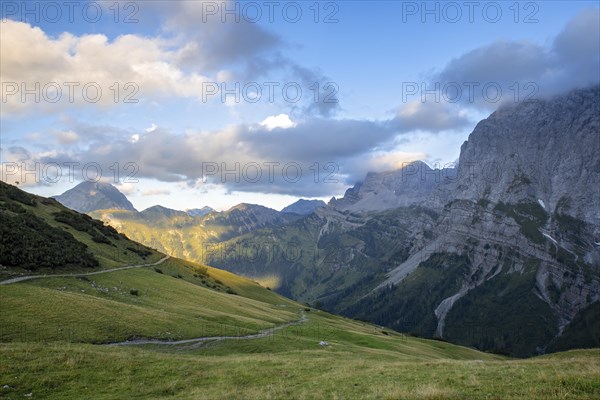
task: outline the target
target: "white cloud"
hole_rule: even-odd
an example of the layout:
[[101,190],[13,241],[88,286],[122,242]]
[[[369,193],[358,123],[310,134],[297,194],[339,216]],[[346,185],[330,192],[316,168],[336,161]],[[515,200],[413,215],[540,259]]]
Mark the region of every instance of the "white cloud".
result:
[[[203,163],[212,163],[232,169],[238,162],[242,167],[251,162],[301,163],[304,175],[300,182],[292,183],[282,180],[280,167],[274,182],[269,182],[266,168],[261,182],[231,179],[222,183],[220,175],[212,176],[205,188],[212,183],[227,192],[281,193],[308,196],[325,196],[362,178],[367,171],[394,169],[406,162],[458,151],[459,145],[451,149],[472,126],[474,117],[465,111],[465,104],[412,102],[398,107],[392,119],[381,121],[321,118],[311,118],[313,114],[330,117],[338,105],[319,104],[315,113],[303,118],[289,111],[296,122],[287,114],[272,115],[257,124],[231,126],[218,130],[190,129],[180,135],[153,123],[149,128],[132,130],[102,126],[66,127],[58,139],[69,144],[79,139],[87,145],[81,149],[62,148],[58,154],[40,152],[31,154],[23,148],[12,148],[4,160],[20,160],[98,162],[108,170],[117,161],[121,166],[134,161],[139,168],[139,176],[161,182],[197,182],[202,179]],[[206,50],[206,42],[193,45],[180,38],[175,40],[127,35],[111,40],[102,35],[62,35],[50,38],[41,29],[9,20],[3,26],[1,46],[12,56],[2,58],[0,79],[22,81],[96,81],[111,86],[115,80],[137,82],[144,97],[170,96],[199,97],[205,77],[192,67],[204,51],[212,52],[212,58],[206,61],[207,68],[231,57],[232,48]],[[436,79],[460,82],[499,80],[508,85],[515,81],[536,79],[540,83],[559,82],[567,86],[587,80],[599,62],[595,38],[589,46],[582,41],[597,30],[597,19],[578,15],[549,46],[521,41],[496,42],[469,52],[450,62]],[[339,179],[338,185],[315,185],[310,167],[319,162],[321,177],[327,176],[323,166],[330,162],[339,168],[333,176]],[[214,72],[219,80],[235,79],[236,73],[221,65]],[[316,81],[310,70],[297,69],[296,73],[310,83]],[[19,100],[2,107],[12,113],[24,106]],[[185,21],[190,29],[198,25],[191,14]],[[207,27],[214,36],[220,27]],[[443,138],[434,135],[445,130]],[[469,106],[468,111],[481,110]]]
[[[203,94],[207,83],[259,82],[261,77],[276,71],[269,79],[301,80],[307,86],[326,79],[310,69],[302,67],[283,55],[284,41],[277,35],[268,31],[258,24],[229,19],[224,24],[218,16],[203,22],[204,1],[148,1],[139,4],[141,14],[148,13],[157,16],[158,27],[156,36],[145,36],[137,34],[127,34],[111,39],[102,34],[74,34],[66,32],[56,36],[50,36],[41,29],[24,22],[9,20],[3,21],[0,42],[4,56],[0,61],[0,81],[11,84],[2,90],[6,97],[0,115],[4,117],[34,111],[59,112],[82,106],[106,108],[132,101],[148,104],[167,98],[183,98],[206,102]],[[28,96],[26,101],[21,101],[21,83],[29,90],[39,83],[40,102]],[[328,115],[338,106],[319,102],[304,107],[307,112],[315,108],[322,115]],[[230,8],[240,5],[230,0],[224,0],[216,6]],[[222,100],[218,92],[210,92],[210,99],[216,103]],[[238,105],[228,97],[223,105],[234,109]],[[71,92],[72,87],[63,84],[76,81],[75,91]],[[112,7],[112,3],[102,0],[104,7]],[[98,86],[102,94],[96,95]]]
[[31,142],[38,141],[42,139],[43,139],[43,135],[38,132],[32,132],[25,135],[25,139],[26,139]]
[[260,125],[264,127],[270,131],[276,128],[280,128],[285,129],[290,128],[296,126],[296,125],[290,118],[287,114],[281,114],[274,116],[270,116],[263,120]]
[[[145,98],[175,96],[201,99],[203,82],[210,81],[207,77],[195,72],[185,72],[175,66],[173,53],[169,49],[170,43],[160,38],[149,38],[136,35],[122,35],[111,41],[104,35],[98,34],[77,36],[66,32],[57,37],[50,37],[39,28],[22,22],[8,20],[3,22],[0,43],[4,54],[10,54],[10,58],[3,56],[0,62],[3,100],[2,115],[5,116],[39,107],[44,110],[57,111],[83,105],[101,106],[105,107]],[[38,98],[31,94],[22,99],[23,88],[37,92]]]
[[108,183],[110,183],[116,186],[118,190],[122,192],[124,195],[129,196],[134,195],[139,192],[139,190],[135,183],[124,183],[122,182],[118,184],[115,184],[115,182],[109,180]]
[[[549,45],[544,45],[529,41],[505,40],[497,41],[470,51],[450,61],[440,73],[433,77],[432,81],[449,88],[458,84],[463,90],[458,99],[461,104],[469,103],[489,109],[496,109],[500,104],[540,98],[562,93],[575,88],[582,88],[600,82],[600,8],[584,10],[570,20]],[[501,88],[501,93],[498,97],[494,88],[486,96],[485,89],[486,85],[493,85]],[[473,97],[469,92],[474,84]],[[454,97],[454,93],[450,93],[447,97]]]

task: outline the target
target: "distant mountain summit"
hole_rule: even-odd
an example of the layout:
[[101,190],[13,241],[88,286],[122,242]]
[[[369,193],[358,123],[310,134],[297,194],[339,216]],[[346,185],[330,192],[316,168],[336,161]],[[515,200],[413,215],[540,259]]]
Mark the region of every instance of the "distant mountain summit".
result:
[[347,190],[342,198],[338,199],[333,198],[329,205],[339,210],[362,211],[380,211],[417,204],[432,203],[428,205],[440,207],[448,200],[448,191],[438,190],[452,181],[457,171],[453,168],[433,169],[423,161],[416,161],[408,164],[397,170],[382,172],[369,172],[365,179]]
[[201,208],[186,209],[186,213],[189,215],[193,217],[203,216],[215,211],[214,209],[208,206],[205,206]]
[[273,209],[259,205],[253,204],[241,203],[226,211],[218,213],[213,213],[203,217],[203,222],[205,226],[212,226],[229,227],[237,234],[243,234],[253,230],[262,228],[282,225],[290,221],[290,217]]
[[164,218],[183,217],[187,217],[188,215],[186,212],[172,209],[158,205],[156,205],[146,209],[139,213],[139,216],[143,217],[144,219],[153,220]]
[[326,203],[321,200],[311,200],[299,199],[299,200],[287,206],[280,211],[283,213],[303,215],[309,215],[314,212],[317,208],[326,206]]
[[131,211],[137,211],[129,200],[115,187],[108,183],[84,181],[73,188],[54,198],[65,206],[73,210],[83,213],[87,213],[98,210],[111,209],[117,209]]

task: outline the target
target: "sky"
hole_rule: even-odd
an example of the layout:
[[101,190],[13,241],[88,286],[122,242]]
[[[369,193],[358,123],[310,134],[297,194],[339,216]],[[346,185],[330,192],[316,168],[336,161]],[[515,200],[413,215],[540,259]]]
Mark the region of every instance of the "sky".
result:
[[497,108],[532,99],[539,99],[600,82],[600,11],[597,1],[466,1],[420,2],[406,1],[116,1],[2,1],[0,13],[0,179],[45,197],[60,194],[83,180],[100,180],[114,184],[140,210],[156,204],[176,209],[200,208],[207,205],[221,211],[244,201],[280,209],[300,198],[327,199],[340,196],[369,172],[393,170],[420,159],[435,167],[449,167],[457,161],[461,146],[478,122]]

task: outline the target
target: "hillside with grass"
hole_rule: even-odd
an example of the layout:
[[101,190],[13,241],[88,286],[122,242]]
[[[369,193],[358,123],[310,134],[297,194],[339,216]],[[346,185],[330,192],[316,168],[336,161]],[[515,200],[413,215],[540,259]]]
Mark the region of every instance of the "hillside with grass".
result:
[[29,194],[13,186],[0,181],[0,217],[2,221],[0,225],[0,281],[20,276],[44,273],[73,273],[114,268],[130,265],[156,262],[164,256],[155,250],[130,240],[124,235],[119,233],[113,228],[84,214],[68,209],[55,200]]
[[63,340],[80,342],[103,343],[141,337],[169,340],[219,334],[235,334],[238,329],[257,330],[299,318],[298,312],[287,310],[292,305],[298,305],[249,280],[207,266],[168,257],[130,240],[110,227],[86,215],[69,210],[53,200],[31,195],[13,186],[1,182],[0,207],[2,218],[0,297],[3,311],[0,341]]

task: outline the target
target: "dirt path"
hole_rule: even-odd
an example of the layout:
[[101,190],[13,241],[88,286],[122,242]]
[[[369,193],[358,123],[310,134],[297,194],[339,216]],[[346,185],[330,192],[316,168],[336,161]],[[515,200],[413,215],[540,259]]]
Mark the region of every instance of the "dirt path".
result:
[[142,339],[111,343],[105,344],[108,346],[129,346],[153,344],[158,345],[171,345],[194,344],[200,344],[204,342],[213,342],[225,340],[242,340],[257,339],[267,337],[275,332],[291,326],[302,324],[308,320],[305,313],[303,311],[300,320],[298,320],[286,323],[272,328],[268,328],[253,334],[242,336],[219,336],[201,337],[183,340],[173,341],[154,339]]
[[96,275],[129,269],[146,267],[160,265],[171,257],[168,255],[156,262],[147,264],[132,265],[110,269],[104,270],[85,273],[63,274],[55,274],[37,275],[23,276],[2,281],[0,281],[0,285],[5,285],[19,282],[27,280],[43,278],[63,277],[67,277],[86,276]]

